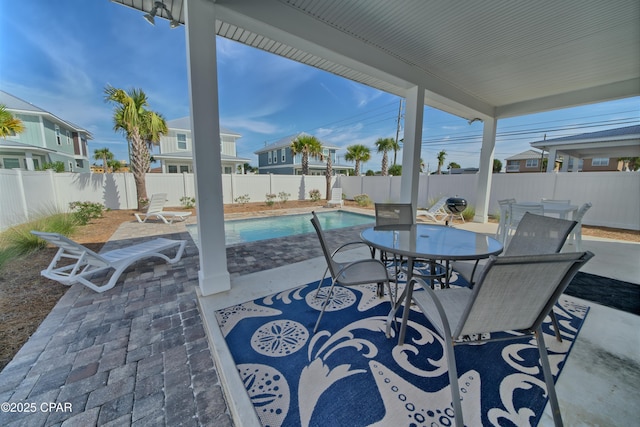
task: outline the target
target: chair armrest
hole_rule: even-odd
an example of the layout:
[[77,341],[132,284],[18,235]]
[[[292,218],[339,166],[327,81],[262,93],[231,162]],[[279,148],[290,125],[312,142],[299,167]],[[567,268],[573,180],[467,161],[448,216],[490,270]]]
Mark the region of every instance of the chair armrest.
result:
[[367,247],[368,248],[370,248],[370,246],[364,242],[360,241],[352,241],[354,242],[349,242],[344,244],[340,246],[331,253],[331,257],[333,258],[336,254],[345,248],[349,246],[359,245],[363,245]]

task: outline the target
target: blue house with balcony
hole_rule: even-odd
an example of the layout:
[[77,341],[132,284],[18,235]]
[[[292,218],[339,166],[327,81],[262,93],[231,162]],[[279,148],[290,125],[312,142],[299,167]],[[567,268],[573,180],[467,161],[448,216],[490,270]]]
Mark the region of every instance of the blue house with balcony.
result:
[[[291,149],[292,142],[299,137],[309,135],[305,133],[299,133],[294,135],[286,137],[274,143],[267,145],[261,149],[254,152],[258,157],[258,164],[259,174],[302,175],[302,154],[293,155]],[[355,168],[354,167],[343,163],[340,157],[336,153],[341,148],[326,144],[321,141],[323,151],[322,158],[309,157],[309,175],[324,175],[326,170],[326,157],[331,155],[333,174],[336,175],[342,174],[346,175]]]
[[0,138],[0,168],[9,169],[37,170],[50,163],[62,162],[66,172],[90,172],[88,145],[88,140],[92,139],[92,135],[86,130],[74,124],[8,93],[0,90],[0,101],[13,116],[21,120],[25,129],[22,133]]

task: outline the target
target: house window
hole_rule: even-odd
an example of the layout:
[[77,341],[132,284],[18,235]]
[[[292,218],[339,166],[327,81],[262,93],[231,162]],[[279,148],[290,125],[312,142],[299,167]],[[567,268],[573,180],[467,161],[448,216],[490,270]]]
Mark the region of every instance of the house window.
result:
[[281,161],[283,164],[286,160],[286,150],[287,149],[283,148],[281,150]]
[[232,174],[233,169],[231,168],[233,167],[228,166],[224,166],[224,174]]
[[168,165],[168,173],[177,173],[178,171],[177,166],[175,165]]
[[19,159],[15,158],[3,158],[4,168],[9,169],[20,168],[20,164]]
[[592,161],[592,166],[608,166],[609,164],[609,158],[593,158]]
[[271,152],[267,152],[267,156],[268,164],[272,164],[272,161]]
[[187,149],[187,145],[186,134],[177,134],[177,146],[179,150],[185,150]]
[[275,151],[272,151],[272,156],[274,165],[276,162],[277,164],[277,150],[273,150]]
[[526,162],[526,167],[529,168],[533,168],[538,167],[538,159],[527,159]]
[[69,131],[67,130],[66,132],[67,144],[70,145],[72,140],[71,137],[71,135]]
[[71,161],[68,162],[69,171],[72,172],[73,172],[74,168],[73,162]]
[[55,125],[55,127],[56,141],[58,145],[61,145],[61,141],[60,128],[58,125]]
[[180,173],[188,173],[189,171],[189,167],[186,165],[180,165],[179,167]]

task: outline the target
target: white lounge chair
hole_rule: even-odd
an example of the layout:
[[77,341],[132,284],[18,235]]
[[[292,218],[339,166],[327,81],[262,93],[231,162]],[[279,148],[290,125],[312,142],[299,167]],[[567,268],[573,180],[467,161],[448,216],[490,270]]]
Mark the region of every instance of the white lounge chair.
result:
[[416,213],[417,217],[421,216],[425,216],[429,219],[437,223],[443,223],[449,214],[444,207],[449,196],[446,196],[441,198],[437,201],[428,209],[418,209]]
[[184,221],[187,217],[191,215],[191,212],[167,211],[163,211],[163,208],[166,202],[167,194],[165,193],[156,193],[151,196],[147,210],[144,214],[138,213],[134,214],[138,221],[138,222],[143,223],[150,218],[157,218],[168,224],[172,224],[175,220]]
[[[129,266],[141,259],[152,257],[160,257],[170,264],[178,262],[181,258],[186,244],[186,240],[172,240],[164,238],[157,238],[153,240],[123,248],[114,250],[99,254],[57,233],[51,233],[31,231],[31,233],[60,248],[46,270],[41,270],[41,275],[69,286],[78,282],[97,292],[103,292],[114,287],[120,276]],[[115,270],[107,283],[103,285],[97,285],[90,280],[91,276],[97,273],[108,271],[110,268]],[[176,248],[176,256],[170,258],[160,252]],[[58,266],[58,263],[64,258],[77,260],[69,265]]]
[[331,206],[338,205],[343,208],[342,189],[343,188],[333,188],[331,192],[331,198],[327,203],[328,206]]

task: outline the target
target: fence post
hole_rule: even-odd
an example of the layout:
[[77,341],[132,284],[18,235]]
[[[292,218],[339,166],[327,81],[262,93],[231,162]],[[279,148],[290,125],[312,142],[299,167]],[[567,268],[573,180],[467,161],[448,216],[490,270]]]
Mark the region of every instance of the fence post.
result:
[[52,169],[48,169],[47,171],[49,175],[49,179],[51,183],[52,190],[55,203],[57,209],[62,211],[66,211],[67,206],[63,208],[60,204],[59,194],[57,184],[57,180],[56,176],[57,176]]
[[28,209],[26,201],[26,197],[23,179],[22,172],[20,169],[13,169],[16,173],[17,178],[17,183],[19,190],[20,197],[20,201],[27,223],[30,219]]

